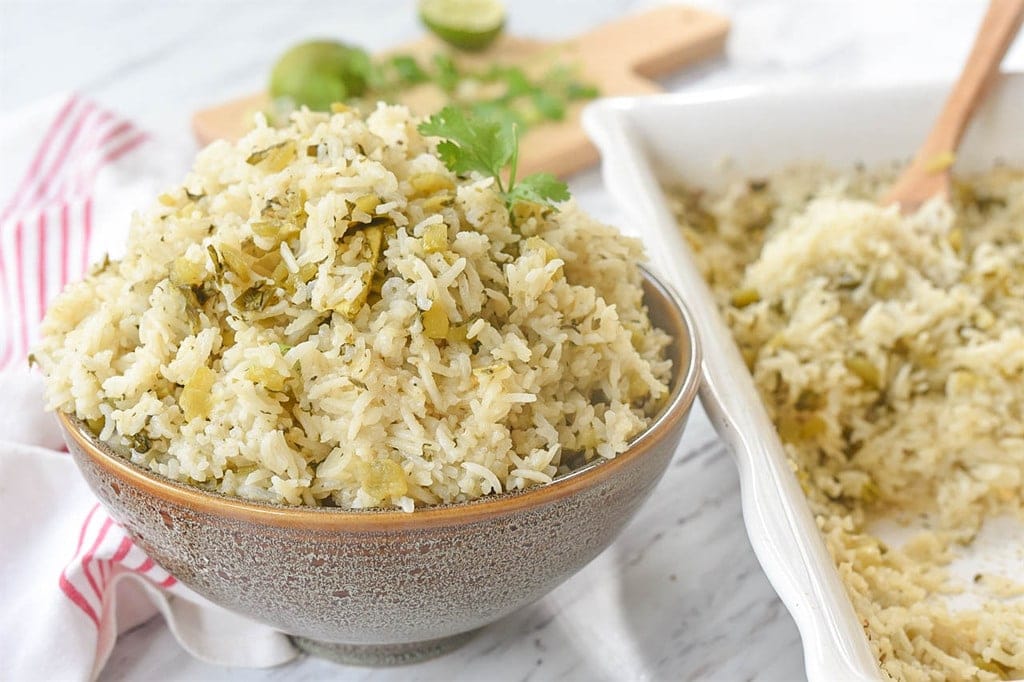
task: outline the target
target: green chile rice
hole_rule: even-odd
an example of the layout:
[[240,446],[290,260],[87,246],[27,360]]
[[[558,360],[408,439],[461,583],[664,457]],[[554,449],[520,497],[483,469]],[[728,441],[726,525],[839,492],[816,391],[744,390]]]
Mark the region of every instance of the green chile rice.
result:
[[517,204],[511,218],[491,179],[459,179],[446,169],[405,108],[381,105],[365,119],[353,112],[294,114],[291,125],[280,130],[260,125],[235,145],[219,141],[200,153],[187,179],[134,221],[124,259],[105,263],[61,294],[46,315],[35,357],[45,376],[49,407],[76,415],[135,462],[170,478],[244,498],[289,504],[403,508],[454,502],[546,483],[578,461],[615,457],[650,421],[668,395],[667,335],[653,328],[642,303],[640,243],[586,217],[571,201],[554,210],[530,204]]
[[[979,608],[954,610],[946,598],[962,588],[944,570],[961,544],[970,544],[986,517],[1006,513],[1021,515],[1024,476],[1024,171],[1001,168],[958,182],[952,202],[933,201],[908,218],[875,202],[892,181],[892,173],[859,171],[843,175],[804,166],[763,180],[737,182],[717,196],[682,187],[675,192],[675,212],[760,390],[884,673],[898,680],[993,679],[1024,676],[1024,605],[1009,598],[1022,592],[1003,576],[978,576],[974,583],[988,593]],[[930,526],[900,547],[889,546],[872,531],[873,520],[902,518],[923,515]]]

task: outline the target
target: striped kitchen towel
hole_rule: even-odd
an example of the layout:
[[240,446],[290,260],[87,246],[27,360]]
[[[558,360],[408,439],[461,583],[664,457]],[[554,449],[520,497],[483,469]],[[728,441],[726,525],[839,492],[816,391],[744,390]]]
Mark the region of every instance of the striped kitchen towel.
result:
[[187,170],[192,145],[160,143],[131,123],[85,97],[61,95],[0,118],[0,314],[0,552],[0,633],[0,680],[91,679],[97,676],[112,650],[118,634],[161,613],[183,647],[197,657],[219,664],[258,667],[280,664],[296,656],[287,638],[271,629],[220,609],[187,589],[151,560],[101,507],[79,475],[65,449],[53,416],[44,412],[41,378],[28,368],[26,358],[48,303],[67,283],[79,279],[104,252],[117,258],[127,235],[133,209],[146,206],[160,190]]

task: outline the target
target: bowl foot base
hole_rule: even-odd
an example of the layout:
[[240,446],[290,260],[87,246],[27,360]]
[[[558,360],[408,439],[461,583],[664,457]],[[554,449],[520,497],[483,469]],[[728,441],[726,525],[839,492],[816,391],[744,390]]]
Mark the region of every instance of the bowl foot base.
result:
[[352,644],[328,642],[292,635],[292,642],[301,650],[311,655],[344,664],[362,666],[394,666],[414,663],[436,657],[456,649],[474,636],[477,630],[446,637],[418,642],[391,644]]

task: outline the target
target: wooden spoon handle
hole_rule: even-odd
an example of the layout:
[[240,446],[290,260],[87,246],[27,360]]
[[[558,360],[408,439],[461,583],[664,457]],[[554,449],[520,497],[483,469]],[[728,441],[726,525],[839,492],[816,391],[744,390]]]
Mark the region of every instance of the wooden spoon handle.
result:
[[969,122],[985,93],[998,73],[1000,63],[1024,19],[1024,0],[991,0],[966,63],[930,133],[914,158],[882,200],[883,204],[899,203],[902,214],[910,214],[932,197],[948,195],[950,186],[949,166]]
[[974,112],[982,100],[983,95],[998,73],[1000,62],[1010,46],[1024,19],[1024,0],[992,0],[986,13],[967,61],[960,76],[951,92],[935,125],[920,151],[926,160],[936,155],[955,151]]

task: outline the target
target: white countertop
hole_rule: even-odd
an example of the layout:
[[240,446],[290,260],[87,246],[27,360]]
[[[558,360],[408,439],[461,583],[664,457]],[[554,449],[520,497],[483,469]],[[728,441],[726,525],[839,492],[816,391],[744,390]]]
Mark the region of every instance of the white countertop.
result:
[[[450,680],[521,680],[804,679],[799,632],[760,570],[743,529],[735,467],[698,407],[671,468],[653,496],[621,537],[589,566],[539,602],[486,629],[462,649],[439,659],[410,667],[377,670],[345,667],[309,658],[270,670],[228,669],[203,664],[182,652],[159,617],[121,637],[101,678],[105,680]],[[292,43],[319,34],[383,48],[421,34],[410,1],[176,0],[156,4],[130,1],[0,0],[0,113],[61,90],[79,90],[157,131],[186,143],[190,111],[259,88],[274,57]],[[853,82],[899,82],[948,78],[956,73],[983,10],[983,2],[720,0],[693,3],[723,12],[735,20],[727,56],[674,77],[665,84],[672,90],[696,90],[736,85]],[[557,38],[653,3],[626,0],[509,0],[511,32]],[[593,170],[574,177],[570,185],[581,204],[603,220],[615,223],[620,217]],[[1024,70],[1024,40],[1019,40],[1005,67]]]

